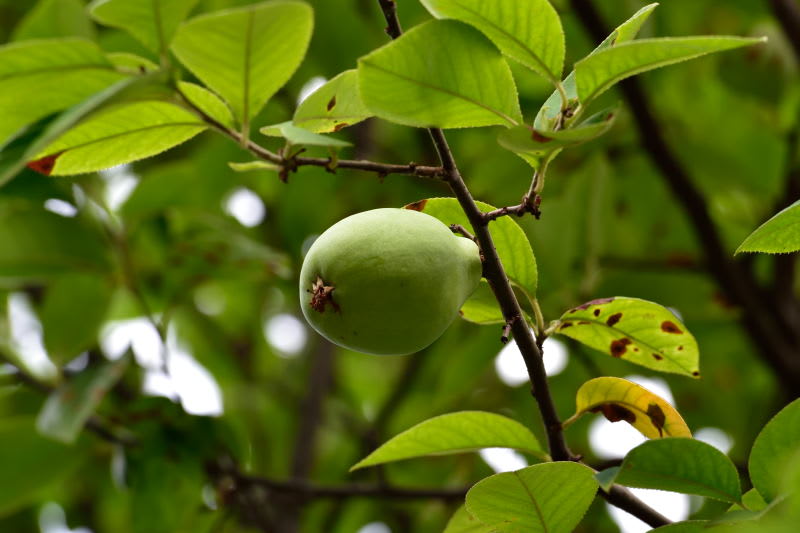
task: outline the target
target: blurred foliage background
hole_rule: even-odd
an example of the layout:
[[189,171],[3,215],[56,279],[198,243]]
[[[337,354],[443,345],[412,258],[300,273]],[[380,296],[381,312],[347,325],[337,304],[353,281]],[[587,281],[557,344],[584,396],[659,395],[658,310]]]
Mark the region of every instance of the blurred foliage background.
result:
[[[116,533],[291,531],[351,533],[378,521],[394,532],[440,532],[457,502],[358,498],[307,499],[299,493],[239,484],[230,469],[273,480],[298,479],[323,485],[386,480],[397,486],[464,487],[494,472],[478,454],[404,462],[348,475],[348,468],[383,440],[431,416],[463,409],[490,410],[520,420],[544,437],[527,385],[510,386],[498,377],[499,328],[456,322],[431,348],[410,357],[371,357],[330,346],[300,321],[296,283],[303,252],[314,237],[345,216],[375,207],[396,206],[449,193],[444,184],[400,176],[382,179],[363,173],[303,168],[283,184],[270,172],[235,173],[227,163],[251,159],[235,143],[210,131],[161,156],[103,173],[56,179],[26,171],[0,191],[0,355],[8,363],[0,368],[0,532],[51,532],[63,513],[69,527]],[[546,320],[590,298],[621,295],[645,298],[676,309],[700,343],[703,380],[661,376],[691,429],[722,428],[732,443],[731,458],[742,466],[759,428],[798,391],[786,386],[741,324],[742,310],[721,291],[682,207],[643,148],[630,111],[624,111],[609,135],[564,153],[550,169],[540,220],[519,219],[534,247],[540,271],[540,299]],[[704,59],[645,75],[641,80],[660,131],[701,193],[729,255],[756,226],[798,196],[799,61],[766,0],[672,0],[660,6],[642,36],[706,34],[768,35],[767,45]],[[302,89],[316,76],[329,79],[387,40],[380,11],[373,0],[312,0],[316,25],[309,53],[301,68],[254,122],[258,126],[290,119]],[[77,35],[100,42],[104,49],[153,56],[126,33],[91,23],[82,0],[0,1],[0,42]],[[475,198],[497,205],[516,204],[527,187],[532,170],[521,160],[498,146],[489,128],[449,132],[452,148]],[[356,145],[342,157],[437,164],[426,132],[370,120],[338,134]],[[111,370],[124,372],[74,444],[66,445],[37,435],[35,421],[60,381],[63,404],[53,415],[67,427],[81,404],[78,376],[109,370],[107,359],[123,360]],[[570,344],[566,368],[551,380],[561,417],[572,414],[575,389],[596,375],[649,375],[646,371]],[[568,64],[586,55],[594,44],[567,1],[556,1],[567,33]],[[524,112],[530,120],[551,91],[547,83],[522,69],[514,69]],[[572,448],[595,465],[604,460],[589,440],[591,420],[583,419],[566,432]],[[579,532],[618,531],[601,500],[591,508]],[[608,27],[624,20],[645,2],[596,2]],[[775,279],[774,257],[755,256],[742,259],[768,287]],[[415,0],[400,0],[400,16],[406,29],[429,17]],[[245,0],[200,0],[196,13],[251,3]],[[703,518],[721,510],[719,503],[692,501],[692,515]],[[790,284],[774,288],[790,294],[797,290],[790,274]],[[172,378],[162,371],[165,356]],[[613,90],[604,99],[621,99]]]

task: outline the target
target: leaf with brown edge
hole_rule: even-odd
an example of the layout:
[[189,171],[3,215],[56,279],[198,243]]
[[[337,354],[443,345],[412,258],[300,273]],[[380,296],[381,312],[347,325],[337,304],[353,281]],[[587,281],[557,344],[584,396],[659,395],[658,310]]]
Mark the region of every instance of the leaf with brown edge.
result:
[[589,301],[564,313],[555,326],[554,333],[565,335],[581,343],[610,355],[651,369],[669,373],[675,373],[697,378],[699,374],[699,352],[696,340],[675,315],[668,309],[655,303],[635,298],[623,297],[613,297]]
[[63,152],[60,152],[31,161],[26,164],[28,168],[46,176],[50,176],[55,166],[55,163],[58,158]]
[[602,413],[610,422],[626,421],[648,438],[679,437],[691,438],[691,432],[679,413],[667,401],[635,383],[621,378],[611,377],[600,377],[585,382],[579,389],[576,396],[576,412],[564,425],[569,425],[587,412]]

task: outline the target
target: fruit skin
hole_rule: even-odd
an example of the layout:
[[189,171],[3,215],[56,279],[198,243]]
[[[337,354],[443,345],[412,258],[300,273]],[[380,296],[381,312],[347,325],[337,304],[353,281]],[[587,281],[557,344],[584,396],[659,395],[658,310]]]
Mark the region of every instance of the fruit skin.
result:
[[313,243],[306,256],[300,274],[300,301],[303,314],[312,327],[329,340],[343,347],[365,353],[384,355],[402,355],[419,351],[434,342],[456,317],[462,304],[477,287],[481,277],[481,265],[478,247],[471,240],[456,236],[438,219],[418,211],[390,208],[382,208],[356,214],[341,220],[326,231]]

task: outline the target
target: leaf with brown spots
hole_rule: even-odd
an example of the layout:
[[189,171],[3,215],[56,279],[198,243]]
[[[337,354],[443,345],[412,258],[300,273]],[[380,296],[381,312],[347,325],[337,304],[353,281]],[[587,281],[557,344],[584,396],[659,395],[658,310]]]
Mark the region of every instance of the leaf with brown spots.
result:
[[356,124],[372,116],[371,112],[364,106],[358,91],[358,73],[355,69],[345,71],[330,80],[302,101],[295,113],[293,119],[293,124],[316,133],[328,133],[338,131],[345,127]]
[[691,432],[680,415],[668,402],[641,386],[628,380],[614,377],[600,377],[585,382],[579,389],[576,396],[576,413],[564,425],[568,425],[587,412],[602,413],[610,422],[626,421],[648,438],[677,437],[691,438]]
[[694,338],[672,312],[657,304],[636,298],[616,297],[593,300],[572,309],[563,314],[554,331],[614,357],[656,370],[693,377],[699,377],[698,361],[699,355],[697,344]]
[[502,130],[498,136],[498,142],[502,147],[519,155],[526,155],[532,157],[541,157],[551,152],[591,140],[607,132],[614,123],[617,114],[615,108],[610,108],[595,114],[576,126],[568,129],[556,130],[539,130],[526,125],[521,125]]

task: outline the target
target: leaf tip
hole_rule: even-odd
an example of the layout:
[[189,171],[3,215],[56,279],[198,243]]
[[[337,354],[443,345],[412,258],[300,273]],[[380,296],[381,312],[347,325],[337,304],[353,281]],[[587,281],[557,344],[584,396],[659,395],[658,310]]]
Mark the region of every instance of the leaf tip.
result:
[[349,468],[348,472],[351,473],[357,470],[359,470],[369,465],[364,464],[366,459],[365,459],[358,462]]

